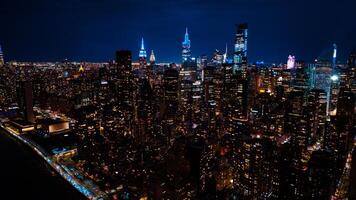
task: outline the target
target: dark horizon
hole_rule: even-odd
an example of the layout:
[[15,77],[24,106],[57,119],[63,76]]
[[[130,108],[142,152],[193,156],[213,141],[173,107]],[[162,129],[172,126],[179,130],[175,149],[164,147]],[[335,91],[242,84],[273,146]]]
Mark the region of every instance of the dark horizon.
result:
[[17,0],[4,2],[0,9],[0,16],[3,21],[2,28],[0,32],[0,41],[6,61],[60,61],[67,59],[74,61],[104,62],[114,59],[115,51],[121,49],[128,49],[132,51],[134,60],[137,60],[141,37],[144,37],[147,53],[153,49],[158,62],[180,62],[181,54],[181,43],[184,37],[185,27],[188,27],[192,46],[192,55],[196,57],[206,53],[210,58],[215,48],[224,51],[227,42],[230,56],[233,51],[233,42],[236,24],[245,22],[249,23],[249,38],[248,55],[250,63],[262,60],[268,63],[285,63],[289,54],[295,55],[298,60],[312,61],[327,49],[332,50],[332,44],[336,43],[338,47],[338,58],[339,62],[345,62],[352,48],[356,46],[356,38],[353,34],[356,30],[356,24],[352,22],[356,17],[356,13],[352,11],[356,6],[356,2],[349,0],[334,1],[328,0],[321,2],[272,0],[268,1],[261,0],[243,1],[226,1],[219,3],[212,1],[187,0],[176,2],[157,1],[147,2],[139,0],[129,1],[117,1],[109,0],[98,2],[92,0],[60,1],[51,0],[47,1],[40,0],[30,1]]

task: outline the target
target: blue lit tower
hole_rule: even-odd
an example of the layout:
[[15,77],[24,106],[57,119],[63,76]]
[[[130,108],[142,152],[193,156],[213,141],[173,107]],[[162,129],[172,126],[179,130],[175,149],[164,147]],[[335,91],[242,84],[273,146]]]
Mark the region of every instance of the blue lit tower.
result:
[[141,48],[139,52],[139,57],[141,58],[145,58],[146,60],[147,55],[144,45],[144,40],[142,37],[141,44]]
[[315,77],[314,88],[319,89],[321,89],[325,91],[327,95],[327,105],[326,114],[329,115],[330,107],[330,96],[331,88],[335,86],[335,82],[336,84],[338,82],[338,78],[336,70],[337,48],[335,44],[333,46],[333,52],[329,49],[325,51],[321,54],[316,61],[315,66]]
[[226,43],[225,53],[223,55],[223,63],[227,63],[228,59],[227,55],[228,57],[228,47]]
[[332,66],[332,70],[330,79],[332,79],[328,82],[330,83],[329,89],[330,87],[330,91],[328,92],[327,112],[331,115],[335,115],[336,113],[337,100],[339,91],[339,85],[340,83],[338,71],[336,66],[337,56],[337,45],[335,44],[333,44]]
[[234,55],[234,65],[233,70],[235,74],[238,71],[243,71],[247,69],[247,49],[248,29],[248,24],[246,23],[241,24],[237,25],[237,30],[235,38]]
[[144,46],[144,40],[142,37],[141,44],[141,48],[139,52],[139,60],[140,66],[141,68],[145,68],[147,63],[146,58],[147,58],[147,54]]
[[184,41],[182,43],[182,62],[185,62],[190,60],[191,56],[191,51],[190,49],[191,45],[191,41],[190,41],[188,32],[188,28],[186,28],[186,32],[185,34]]
[[4,65],[4,62],[3,53],[0,45],[0,66]]

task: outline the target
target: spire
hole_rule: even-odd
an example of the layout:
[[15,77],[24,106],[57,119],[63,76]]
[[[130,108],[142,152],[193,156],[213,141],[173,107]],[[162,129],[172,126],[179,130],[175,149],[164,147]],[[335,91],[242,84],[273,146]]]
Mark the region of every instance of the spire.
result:
[[191,48],[191,42],[189,38],[188,29],[186,26],[186,30],[184,40],[182,43],[182,61],[184,62],[190,59],[191,55],[190,46]]
[[84,65],[80,65],[80,67],[78,71],[81,73],[85,71],[84,67],[82,66]]
[[225,54],[224,52],[223,58],[223,62],[226,63],[227,61],[227,59],[228,47],[226,42]]
[[185,36],[184,43],[188,44],[188,42],[190,46],[189,34],[188,33],[188,29],[186,26],[186,31]]
[[332,66],[333,70],[333,73],[336,73],[334,71],[336,67],[337,53],[337,46],[334,42],[333,47],[333,54],[332,63],[333,61],[332,65],[334,66]]
[[147,56],[147,55],[144,45],[144,40],[142,36],[141,44],[141,48],[139,52],[139,57],[142,58],[146,58]]
[[155,63],[156,58],[155,57],[154,52],[155,51],[151,50],[150,61],[151,63]]
[[337,54],[337,46],[334,42],[333,47],[333,58],[336,58]]
[[144,50],[144,40],[142,36],[141,46],[141,50]]

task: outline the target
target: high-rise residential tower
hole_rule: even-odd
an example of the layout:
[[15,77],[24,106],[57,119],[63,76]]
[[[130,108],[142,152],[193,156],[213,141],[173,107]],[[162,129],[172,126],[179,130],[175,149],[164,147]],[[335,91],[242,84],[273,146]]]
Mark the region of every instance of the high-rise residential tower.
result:
[[236,73],[236,71],[246,70],[247,66],[247,49],[248,29],[248,24],[246,23],[241,24],[237,25],[237,30],[235,38],[234,55],[234,73]]
[[134,78],[132,70],[132,56],[131,51],[125,50],[121,50],[116,52],[117,74],[116,91],[115,89],[116,94],[118,107],[123,117],[123,121],[125,121],[125,128],[131,129],[132,122],[133,118],[134,102],[134,93],[135,89]]

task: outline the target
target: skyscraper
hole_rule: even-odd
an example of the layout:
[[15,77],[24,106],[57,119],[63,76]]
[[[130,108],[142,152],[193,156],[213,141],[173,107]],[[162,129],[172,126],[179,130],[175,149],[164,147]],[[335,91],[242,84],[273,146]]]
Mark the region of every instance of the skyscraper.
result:
[[146,74],[149,82],[152,87],[155,81],[155,77],[154,68],[156,59],[153,50],[151,50],[151,53],[149,59],[150,64],[147,67]]
[[167,121],[169,124],[173,124],[177,114],[178,108],[178,91],[179,87],[178,83],[179,73],[176,69],[170,68],[168,68],[168,69],[164,71],[163,80],[164,78],[164,94],[165,110],[164,117]]
[[228,60],[228,47],[226,43],[225,53],[223,55],[223,63],[226,63]]
[[308,164],[307,177],[308,175],[306,186],[307,184],[306,190],[306,194],[305,198],[313,200],[314,199],[329,199],[333,191],[333,182],[335,174],[334,167],[335,163],[330,152],[328,151],[318,150],[320,151],[314,151],[312,154]]
[[333,51],[328,50],[322,53],[318,58],[316,61],[315,74],[315,81],[314,86],[315,88],[324,90],[327,94],[327,110],[326,108],[327,115],[329,115],[330,107],[330,93],[332,81],[331,79],[333,75],[335,72],[334,67],[335,69],[336,57],[336,46],[334,43],[333,50]]
[[149,60],[151,65],[154,65],[156,60],[155,55],[153,50],[151,50],[151,52]]
[[353,91],[356,91],[356,59],[356,51],[354,48],[349,56],[348,61],[348,76],[347,84],[351,87]]
[[222,74],[223,74],[221,99],[222,103],[222,111],[227,128],[227,132],[232,133],[236,133],[239,128],[244,126],[247,119],[248,103],[248,80],[244,79],[239,76],[233,74],[233,68],[232,64],[224,64]]
[[141,48],[139,52],[139,57],[140,69],[145,69],[146,67],[147,61],[146,57],[147,59],[147,55],[144,45],[144,40],[142,37],[141,44]]
[[277,175],[278,171],[276,163],[277,158],[276,155],[276,147],[275,143],[268,138],[264,138],[264,137],[258,134],[253,134],[249,135],[242,135],[238,142],[239,146],[238,150],[239,154],[237,156],[238,160],[236,168],[237,186],[238,190],[243,193],[246,199],[254,199],[252,197],[256,197],[255,199],[267,199],[273,195],[277,195],[278,194],[273,194],[273,190],[277,190],[278,179]]
[[134,101],[134,93],[135,89],[134,80],[132,69],[132,56],[131,51],[125,50],[120,50],[122,51],[117,51],[116,56],[117,70],[116,95],[118,107],[121,112],[122,112],[123,120],[127,122],[125,128],[131,129],[131,124],[133,119]]
[[22,81],[20,81],[17,89],[18,97],[18,102],[20,110],[23,112],[23,117],[26,121],[31,123],[35,123],[35,118],[33,110],[33,89],[32,82]]
[[288,58],[287,65],[287,69],[293,69],[295,67],[296,59],[295,61],[295,56],[289,55]]
[[347,65],[348,63],[348,67],[353,68],[351,67],[356,67],[356,49],[353,49],[348,58]]
[[3,54],[1,46],[0,47],[0,66],[4,65],[4,61]]
[[141,44],[141,48],[139,52],[139,58],[143,58],[146,59],[147,55],[144,45],[144,40],[142,37]]
[[308,89],[311,76],[310,78],[309,68],[310,69],[304,61],[297,61],[295,67],[293,75],[292,82],[293,87],[303,89]]
[[185,34],[184,41],[182,43],[182,62],[185,62],[190,60],[191,56],[191,49],[190,51],[191,43],[189,38],[188,29],[189,28],[186,28],[186,32]]
[[313,141],[317,141],[324,137],[325,132],[326,114],[326,103],[327,98],[326,93],[324,90],[318,89],[313,89],[308,92],[306,105],[308,106],[307,112],[308,111],[307,117],[308,123],[308,124],[310,131],[309,136]]
[[132,58],[131,51],[127,50],[121,50],[116,52],[116,60],[118,71],[117,70],[119,77],[122,74],[128,73],[132,71]]
[[246,70],[247,66],[247,49],[248,29],[248,24],[246,23],[241,24],[237,25],[237,30],[235,38],[234,55],[234,73],[237,71]]
[[135,133],[136,139],[137,137],[137,141],[141,142],[145,142],[148,140],[148,136],[151,134],[153,118],[153,106],[152,102],[154,96],[153,95],[153,91],[148,80],[149,79],[139,79],[138,85],[137,104],[137,119],[136,123],[137,129]]

